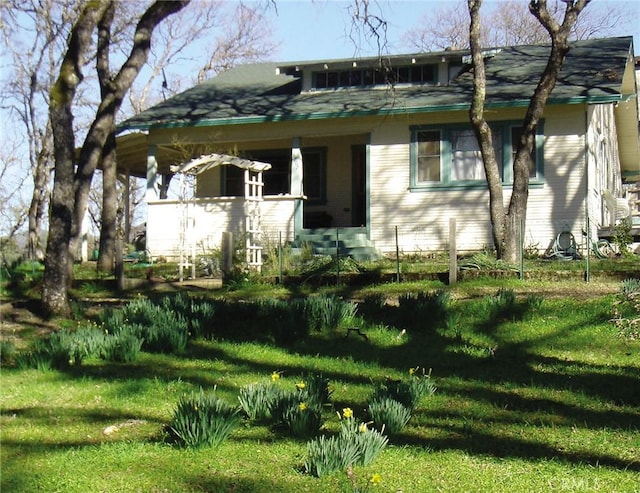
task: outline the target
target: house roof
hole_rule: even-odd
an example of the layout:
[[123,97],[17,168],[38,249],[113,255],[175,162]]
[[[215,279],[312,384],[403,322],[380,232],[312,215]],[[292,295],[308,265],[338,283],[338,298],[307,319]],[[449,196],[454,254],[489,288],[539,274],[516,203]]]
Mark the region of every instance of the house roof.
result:
[[[446,85],[397,85],[393,88],[370,86],[303,91],[301,78],[295,75],[299,69],[354,63],[353,59],[278,64],[274,63],[259,63],[238,66],[175,96],[121,123],[118,130],[146,130],[155,127],[207,126],[292,120],[322,119],[355,116],[442,111],[468,108],[472,92],[472,76],[468,66],[462,64],[466,51],[458,51],[390,57],[390,62],[423,58],[458,60],[464,69]],[[623,74],[632,50],[632,37],[611,38],[573,42],[554,90],[548,104],[561,104],[617,101],[621,99]],[[498,48],[486,59],[487,92],[486,107],[527,106],[547,61],[550,48],[547,44]],[[359,65],[380,63],[378,58],[357,59]]]

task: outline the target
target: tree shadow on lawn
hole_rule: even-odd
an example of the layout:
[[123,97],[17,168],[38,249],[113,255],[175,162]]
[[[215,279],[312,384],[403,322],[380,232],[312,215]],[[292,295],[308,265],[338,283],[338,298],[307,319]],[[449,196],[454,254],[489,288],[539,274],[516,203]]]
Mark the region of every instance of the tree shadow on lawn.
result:
[[536,441],[513,437],[498,436],[493,433],[488,433],[469,424],[453,425],[442,425],[438,428],[446,435],[440,438],[429,438],[426,444],[424,439],[408,434],[402,434],[395,437],[394,443],[398,445],[409,445],[428,446],[430,450],[436,451],[459,450],[475,455],[487,455],[498,458],[518,458],[532,461],[547,460],[558,460],[569,464],[582,465],[603,466],[628,471],[640,471],[640,460],[628,461],[611,455],[567,448],[563,449],[553,445]]

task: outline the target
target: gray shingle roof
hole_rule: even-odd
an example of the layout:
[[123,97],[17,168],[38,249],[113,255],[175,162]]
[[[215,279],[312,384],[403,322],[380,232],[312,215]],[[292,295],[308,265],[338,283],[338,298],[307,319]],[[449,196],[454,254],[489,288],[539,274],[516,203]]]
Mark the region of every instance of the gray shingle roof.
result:
[[[164,127],[332,118],[349,116],[440,111],[451,109],[467,109],[471,98],[472,79],[469,71],[461,73],[448,86],[420,85],[398,86],[394,88],[357,87],[301,92],[301,80],[295,77],[276,73],[276,68],[284,65],[273,63],[260,63],[238,66],[169,99],[123,122],[118,129],[146,129],[156,126]],[[621,84],[624,70],[632,49],[631,36],[573,42],[560,76],[548,104],[615,101],[621,98]],[[526,106],[530,97],[547,62],[549,47],[544,44],[502,48],[486,61],[487,87],[487,107]]]

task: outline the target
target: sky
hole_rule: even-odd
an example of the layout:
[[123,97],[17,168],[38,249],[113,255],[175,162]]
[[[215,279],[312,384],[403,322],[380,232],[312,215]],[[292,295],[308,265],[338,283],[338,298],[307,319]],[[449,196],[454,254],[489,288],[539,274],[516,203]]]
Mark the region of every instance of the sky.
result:
[[[350,1],[334,0],[276,0],[277,16],[274,16],[274,39],[281,42],[279,51],[274,54],[276,61],[284,62],[341,58],[349,58],[355,56],[376,56],[377,52],[374,46],[361,44],[359,52],[348,36],[351,20],[349,9]],[[414,51],[401,44],[401,35],[411,28],[417,27],[425,14],[434,9],[451,4],[452,0],[377,0],[376,4],[388,24],[389,53],[396,54]],[[600,3],[604,5],[621,4],[629,14],[629,27],[614,35],[633,35],[635,55],[640,57],[640,0],[592,0],[591,6]],[[485,0],[483,8],[487,8],[501,0]]]

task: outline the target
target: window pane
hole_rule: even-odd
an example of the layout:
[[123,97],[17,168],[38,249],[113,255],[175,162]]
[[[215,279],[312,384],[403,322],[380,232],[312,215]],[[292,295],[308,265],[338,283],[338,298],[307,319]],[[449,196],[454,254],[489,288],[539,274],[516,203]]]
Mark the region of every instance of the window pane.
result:
[[[452,161],[451,164],[451,181],[466,180],[486,180],[486,176],[479,144],[472,129],[465,129],[463,130],[454,130],[450,132]],[[502,176],[502,140],[501,133],[492,129],[492,140],[496,161],[498,164],[500,173]]]
[[327,75],[327,80],[326,87],[331,88],[338,87],[339,85],[339,73],[334,71],[332,72],[328,72]]
[[418,145],[418,150],[416,176],[416,182],[441,181],[440,159],[441,155],[440,140],[440,131],[425,131],[417,133]]
[[484,168],[479,146],[476,138],[472,130],[453,130],[451,133],[451,151],[452,155],[451,172],[451,181],[466,180],[481,180],[485,179]]

